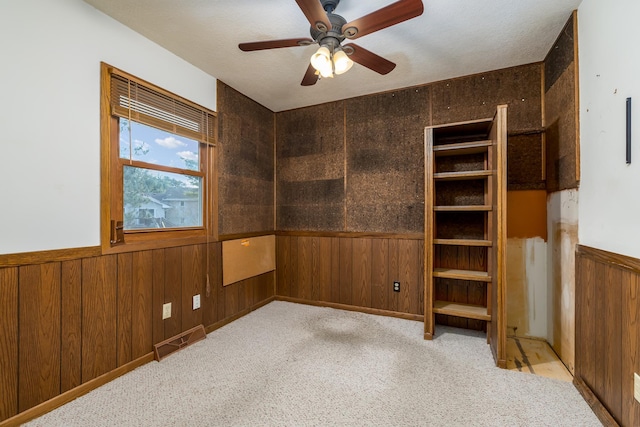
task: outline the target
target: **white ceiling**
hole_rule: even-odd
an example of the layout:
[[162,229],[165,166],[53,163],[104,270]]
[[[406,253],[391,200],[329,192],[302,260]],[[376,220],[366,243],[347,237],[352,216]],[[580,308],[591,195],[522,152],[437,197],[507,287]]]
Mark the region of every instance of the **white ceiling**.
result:
[[[543,60],[574,9],[578,7],[582,0],[424,0],[424,13],[416,18],[359,38],[355,43],[397,64],[396,68],[387,75],[380,75],[358,64],[346,73],[335,78],[321,80],[313,86],[304,87],[299,84],[318,45],[248,52],[241,52],[237,46],[243,42],[309,37],[309,24],[294,0],[84,0],[90,4],[199,68],[274,111],[280,111],[373,93],[401,88]],[[350,21],[391,4],[394,0],[342,0],[335,12]]]

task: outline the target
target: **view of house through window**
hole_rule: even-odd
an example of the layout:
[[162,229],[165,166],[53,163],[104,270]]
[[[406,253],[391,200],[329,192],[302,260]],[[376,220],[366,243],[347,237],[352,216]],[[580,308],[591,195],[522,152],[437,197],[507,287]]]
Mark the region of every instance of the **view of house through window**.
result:
[[168,247],[177,243],[200,242],[214,236],[217,228],[215,170],[216,143],[218,131],[217,113],[107,64],[101,63],[101,156],[102,161],[101,176],[101,245],[104,253],[123,252],[135,247],[156,248]]
[[203,226],[202,182],[203,178],[200,169],[200,142],[127,119],[120,118],[119,153],[123,162],[123,190],[124,230],[160,228],[197,227]]

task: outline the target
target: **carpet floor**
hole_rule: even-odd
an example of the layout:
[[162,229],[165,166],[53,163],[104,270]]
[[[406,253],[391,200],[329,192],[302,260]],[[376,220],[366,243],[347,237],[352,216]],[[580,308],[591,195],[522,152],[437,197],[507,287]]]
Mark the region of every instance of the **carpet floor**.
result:
[[182,350],[161,361],[147,364],[27,424],[31,426],[582,426],[601,426],[599,421],[571,383],[496,368],[484,334],[465,330],[439,326],[434,341],[424,341],[422,322],[275,301],[209,334],[206,339]]

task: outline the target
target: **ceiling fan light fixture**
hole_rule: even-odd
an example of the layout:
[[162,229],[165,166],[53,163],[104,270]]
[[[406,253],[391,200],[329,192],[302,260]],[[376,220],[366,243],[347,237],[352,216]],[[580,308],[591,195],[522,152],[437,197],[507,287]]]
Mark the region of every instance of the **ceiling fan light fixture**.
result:
[[331,53],[326,46],[322,46],[311,56],[311,63],[314,68],[319,72],[322,77],[331,77],[333,74],[333,65],[331,59]]
[[353,66],[353,62],[342,49],[341,49],[334,52],[333,59],[334,66],[336,75],[342,74],[346,72]]

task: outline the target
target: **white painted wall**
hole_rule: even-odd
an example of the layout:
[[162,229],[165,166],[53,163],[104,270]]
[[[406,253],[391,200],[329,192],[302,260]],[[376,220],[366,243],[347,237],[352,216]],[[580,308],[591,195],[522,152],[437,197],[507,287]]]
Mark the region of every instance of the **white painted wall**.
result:
[[[637,20],[640,15],[640,0],[583,0],[578,10],[579,44],[581,158],[580,210],[579,217],[580,228],[579,235],[580,244],[630,256],[640,258],[640,57],[637,46],[640,41],[640,27]],[[633,160],[631,165],[625,164],[625,106],[627,97],[633,97]]]
[[2,151],[0,157],[0,254],[100,245],[100,142],[99,101],[100,61],[105,62],[175,93],[212,110],[216,110],[216,79],[122,25],[80,0],[0,0],[0,122]]

